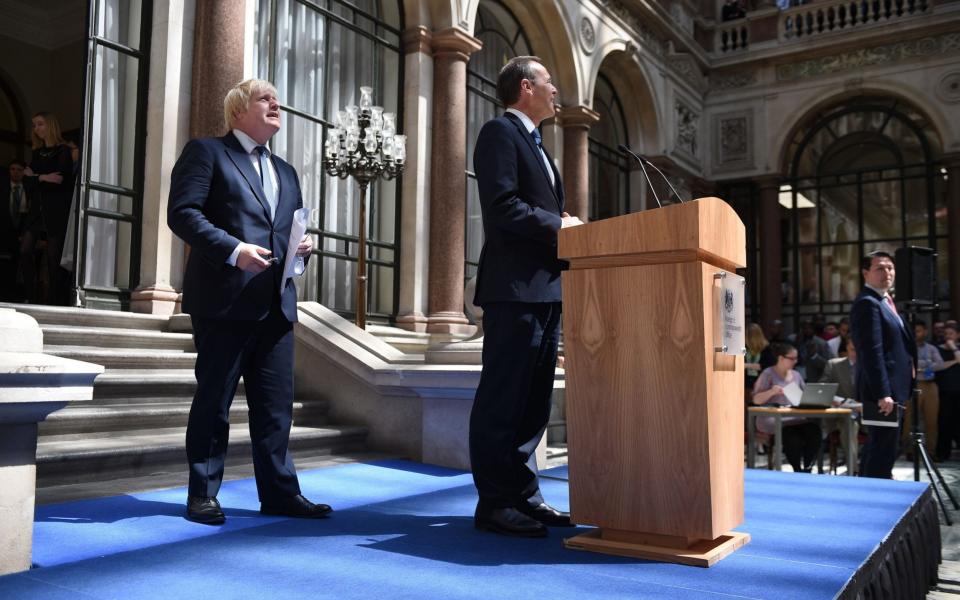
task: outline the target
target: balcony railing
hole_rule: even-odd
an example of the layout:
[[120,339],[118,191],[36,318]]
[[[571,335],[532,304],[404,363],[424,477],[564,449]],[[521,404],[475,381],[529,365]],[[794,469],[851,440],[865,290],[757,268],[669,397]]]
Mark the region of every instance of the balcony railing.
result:
[[860,30],[876,24],[888,24],[904,18],[927,13],[931,10],[932,0],[825,0],[784,10],[780,16],[779,33],[779,41],[790,41],[838,31]]
[[746,19],[736,19],[738,20],[720,25],[715,31],[715,39],[714,48],[721,54],[727,54],[738,51],[746,50],[749,45],[749,21]]

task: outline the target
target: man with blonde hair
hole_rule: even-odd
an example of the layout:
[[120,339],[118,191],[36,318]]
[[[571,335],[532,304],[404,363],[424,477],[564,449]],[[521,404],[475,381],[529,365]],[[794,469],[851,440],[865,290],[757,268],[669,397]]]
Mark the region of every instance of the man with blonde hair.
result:
[[[282,270],[295,211],[303,206],[298,176],[291,166],[271,153],[266,143],[281,128],[281,117],[275,87],[262,79],[239,82],[224,98],[224,112],[228,133],[222,137],[190,140],[173,169],[168,208],[168,226],[191,247],[183,285],[183,311],[191,315],[197,353],[196,370],[197,387],[187,425],[186,450],[190,469],[187,518],[205,524],[222,524],[226,518],[216,498],[222,480],[229,432],[229,412],[241,375],[245,383],[256,482],[263,514],[311,518],[324,517],[332,510],[328,505],[312,503],[301,495],[295,468],[288,449],[292,417],[293,381],[293,323],[297,321],[296,288],[291,278],[281,290]],[[311,237],[304,237],[296,253],[307,261],[312,250]]]

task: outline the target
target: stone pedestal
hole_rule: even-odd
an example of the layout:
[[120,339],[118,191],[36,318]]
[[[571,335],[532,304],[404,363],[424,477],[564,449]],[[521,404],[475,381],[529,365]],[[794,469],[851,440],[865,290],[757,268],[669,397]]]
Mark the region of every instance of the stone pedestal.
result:
[[600,114],[584,106],[563,107],[557,115],[563,130],[563,180],[565,196],[565,212],[578,217],[585,222],[588,220],[589,206],[589,130],[592,124],[599,120]]
[[37,423],[69,402],[92,399],[93,380],[104,370],[102,366],[42,354],[42,333],[36,321],[30,316],[8,309],[0,309],[0,336],[5,346],[0,353],[0,575],[30,569],[31,561],[36,474]]
[[433,33],[431,42],[434,53],[432,157],[430,190],[429,305],[427,331],[431,333],[472,333],[473,329],[462,310],[463,297],[466,178],[464,173],[466,157],[466,65],[470,55],[480,49],[481,42],[456,27]]

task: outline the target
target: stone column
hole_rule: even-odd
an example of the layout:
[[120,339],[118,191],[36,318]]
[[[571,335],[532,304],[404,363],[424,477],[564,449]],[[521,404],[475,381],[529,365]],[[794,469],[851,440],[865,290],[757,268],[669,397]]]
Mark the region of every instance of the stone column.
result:
[[195,3],[184,0],[162,0],[155,2],[151,37],[150,70],[150,84],[148,93],[147,130],[142,221],[141,256],[139,285],[131,295],[131,309],[134,313],[173,314],[177,309],[178,293],[174,286],[179,286],[183,267],[183,245],[167,227],[166,218],[170,174],[180,149],[188,138],[191,97],[191,90],[183,84],[191,73]]
[[591,125],[600,119],[600,114],[584,106],[562,107],[558,114],[563,131],[563,180],[565,196],[565,211],[574,216],[580,217],[586,223],[589,210],[589,145],[588,136]]
[[960,154],[951,154],[943,157],[944,165],[947,171],[947,179],[944,192],[948,215],[948,271],[950,294],[951,312],[954,316],[960,312]]
[[190,127],[190,138],[223,135],[225,131],[223,120],[223,100],[227,92],[244,77],[244,42],[246,7],[247,0],[196,0],[196,24],[194,38]]
[[405,57],[404,90],[404,119],[403,130],[407,135],[407,160],[403,176],[400,248],[400,286],[396,326],[407,330],[423,332],[427,326],[428,270],[430,229],[429,222],[430,193],[431,123],[433,92],[433,74],[432,35],[426,27],[418,26],[406,30],[402,35]]
[[427,331],[431,333],[468,334],[474,331],[463,311],[465,202],[466,194],[466,67],[470,54],[480,49],[481,42],[456,27],[433,33],[432,44],[434,53],[432,154],[430,183],[429,308]]
[[759,189],[759,221],[758,228],[760,256],[760,264],[754,266],[754,277],[759,277],[760,312],[762,319],[762,325],[766,332],[772,322],[782,318],[781,289],[781,241],[779,197],[780,178],[777,174],[758,178],[756,182]]

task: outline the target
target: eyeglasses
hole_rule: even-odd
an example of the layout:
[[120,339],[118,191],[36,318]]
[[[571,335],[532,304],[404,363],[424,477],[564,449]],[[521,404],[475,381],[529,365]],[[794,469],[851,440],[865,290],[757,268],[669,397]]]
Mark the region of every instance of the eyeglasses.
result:
[[793,361],[797,361],[798,360],[798,356],[784,356],[783,358],[787,360]]

